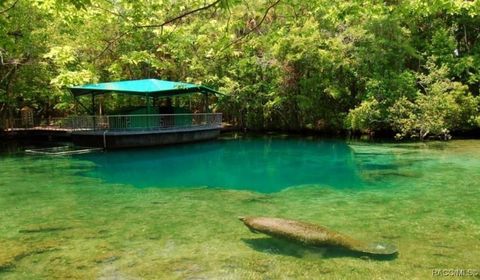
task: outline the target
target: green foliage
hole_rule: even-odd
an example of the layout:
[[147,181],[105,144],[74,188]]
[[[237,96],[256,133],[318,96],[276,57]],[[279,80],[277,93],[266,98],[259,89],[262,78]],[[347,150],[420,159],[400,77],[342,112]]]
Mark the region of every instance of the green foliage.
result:
[[413,138],[418,138],[422,140],[430,134],[444,137],[445,138],[449,136],[449,131],[447,121],[447,110],[451,107],[448,105],[454,105],[443,99],[439,96],[431,96],[421,95],[413,102],[403,97],[397,100],[393,106],[389,109],[393,128],[397,130],[396,138],[400,139],[406,136],[410,136]]
[[422,87],[425,93],[419,93],[412,102],[405,97],[399,98],[389,110],[392,127],[398,131],[397,138],[402,138],[406,136],[417,137],[422,140],[429,136],[439,136],[443,138],[449,138],[449,134],[452,129],[460,130],[469,128],[474,125],[475,119],[478,114],[478,98],[473,97],[468,91],[468,87],[458,82],[451,81],[448,77],[448,70],[446,67],[436,68],[433,63],[428,63],[427,67],[429,71],[429,75],[419,74],[419,83]]
[[[153,0],[145,1],[47,0],[20,1],[10,9],[14,1],[3,1],[0,8],[0,35],[0,50],[3,60],[0,70],[0,118],[13,117],[24,104],[35,108],[37,115],[62,115],[72,113],[72,100],[66,86],[103,81],[149,78],[176,80],[206,84],[227,94],[218,99],[213,109],[224,113],[225,120],[240,127],[254,129],[276,129],[357,130],[367,133],[389,130],[397,131],[399,137],[422,138],[443,135],[480,126],[479,101],[480,77],[480,1],[426,1],[414,0],[400,1],[318,0],[308,1],[286,0],[279,1],[195,0],[186,2]],[[133,101],[121,96],[102,99],[106,113]]]
[[364,100],[360,105],[353,109],[351,109],[346,119],[346,127],[352,130],[369,131],[373,128],[377,128],[382,121],[381,114],[380,106],[379,102],[375,99],[368,100]]

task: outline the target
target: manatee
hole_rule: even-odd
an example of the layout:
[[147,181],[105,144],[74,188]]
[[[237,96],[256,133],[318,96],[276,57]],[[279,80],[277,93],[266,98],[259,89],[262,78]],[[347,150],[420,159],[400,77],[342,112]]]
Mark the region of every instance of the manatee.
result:
[[254,233],[263,233],[273,237],[291,240],[307,245],[320,246],[325,246],[325,245],[341,247],[354,251],[377,255],[392,255],[397,253],[397,249],[394,245],[383,243],[367,243],[357,240],[338,232],[333,231],[321,226],[309,223],[298,221],[278,218],[262,217],[242,217],[238,218]]

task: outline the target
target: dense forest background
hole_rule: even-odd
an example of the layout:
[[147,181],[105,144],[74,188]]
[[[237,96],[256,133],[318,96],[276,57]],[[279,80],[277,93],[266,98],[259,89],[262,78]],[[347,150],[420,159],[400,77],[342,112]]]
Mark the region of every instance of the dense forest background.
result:
[[[391,131],[398,137],[447,137],[450,133],[477,129],[480,125],[480,1],[456,0],[399,0],[377,1],[349,0],[263,0],[259,1],[221,0],[5,0],[0,5],[0,119],[17,116],[23,106],[33,107],[37,116],[59,116],[71,113],[74,105],[66,86],[95,82],[132,79],[155,78],[205,84],[227,94],[217,100],[214,110],[223,112],[225,120],[239,127],[253,129],[310,129],[322,131],[352,130],[367,133]],[[122,102],[113,98],[104,105],[112,110]]]

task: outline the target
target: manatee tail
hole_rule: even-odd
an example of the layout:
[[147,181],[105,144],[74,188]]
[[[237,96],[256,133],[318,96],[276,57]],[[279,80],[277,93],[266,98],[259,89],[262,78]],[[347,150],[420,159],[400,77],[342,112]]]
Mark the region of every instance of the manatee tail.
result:
[[398,249],[393,244],[383,243],[371,243],[369,244],[363,248],[359,249],[359,251],[360,251],[371,254],[380,255],[392,255],[398,253]]

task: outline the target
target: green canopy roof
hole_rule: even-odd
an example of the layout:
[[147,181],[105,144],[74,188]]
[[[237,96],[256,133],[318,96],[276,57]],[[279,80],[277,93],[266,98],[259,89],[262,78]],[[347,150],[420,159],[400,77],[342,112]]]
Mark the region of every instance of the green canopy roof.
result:
[[102,94],[110,92],[135,95],[143,95],[165,97],[190,93],[207,93],[222,94],[214,90],[204,86],[180,82],[176,82],[153,79],[145,79],[141,80],[135,80],[90,84],[79,86],[74,86],[69,88],[74,96],[79,96],[89,94]]

